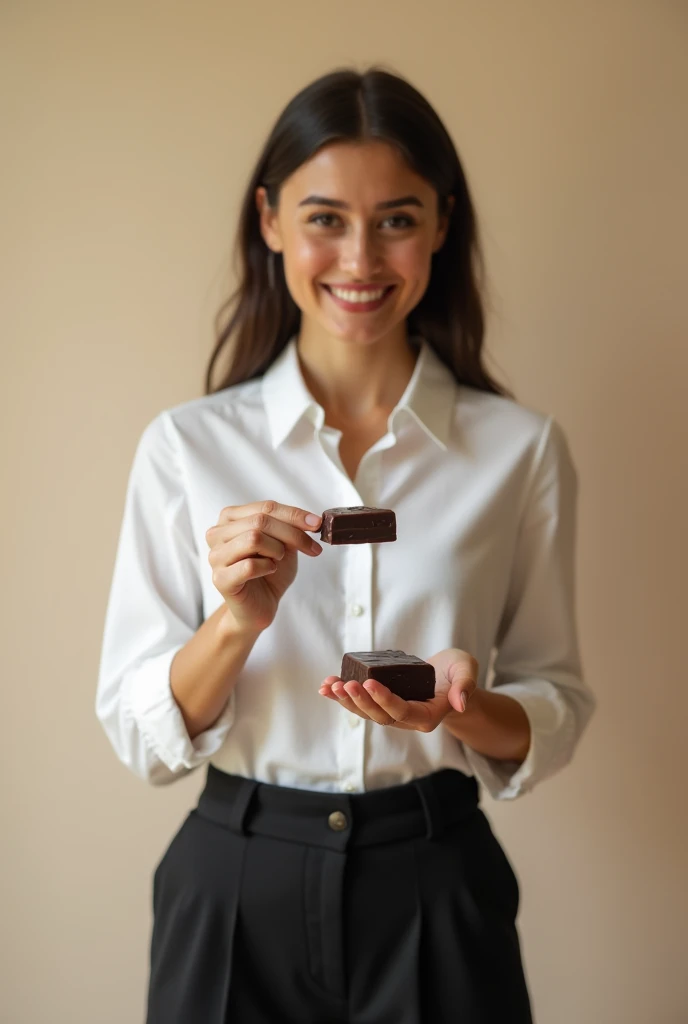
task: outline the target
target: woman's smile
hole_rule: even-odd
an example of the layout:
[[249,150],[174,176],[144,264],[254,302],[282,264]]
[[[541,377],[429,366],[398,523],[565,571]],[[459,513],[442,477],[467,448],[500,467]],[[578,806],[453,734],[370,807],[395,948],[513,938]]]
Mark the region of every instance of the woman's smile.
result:
[[349,312],[360,313],[374,312],[380,309],[394,290],[396,285],[377,287],[370,285],[363,286],[357,285],[340,286],[323,284],[321,287],[338,307]]

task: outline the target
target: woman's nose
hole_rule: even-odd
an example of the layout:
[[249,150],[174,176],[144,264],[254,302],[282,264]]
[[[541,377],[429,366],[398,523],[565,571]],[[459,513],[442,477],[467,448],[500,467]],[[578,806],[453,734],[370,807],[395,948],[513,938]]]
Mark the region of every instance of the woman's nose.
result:
[[361,231],[351,236],[346,242],[340,257],[340,264],[343,270],[358,279],[365,281],[370,279],[381,266],[381,254],[376,240],[369,232]]

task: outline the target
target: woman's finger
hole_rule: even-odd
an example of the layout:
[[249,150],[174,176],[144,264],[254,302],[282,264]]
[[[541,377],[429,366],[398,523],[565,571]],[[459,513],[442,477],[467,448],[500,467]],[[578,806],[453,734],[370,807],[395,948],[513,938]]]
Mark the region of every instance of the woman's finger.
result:
[[375,705],[385,711],[387,715],[399,724],[415,727],[418,715],[414,706],[415,702],[409,702],[395,694],[385,685],[374,679],[368,679],[363,684],[364,691],[368,699],[372,701]]
[[333,691],[332,687],[334,682],[341,682],[337,676],[331,676],[326,678],[320,686],[319,693],[329,699],[360,717],[368,720],[368,716],[357,709],[344,690],[342,692],[342,697],[338,697]]
[[[357,681],[349,681],[340,685],[343,690],[353,702],[356,707],[370,719],[380,725],[393,725],[398,721],[384,710]],[[335,683],[333,687],[335,693],[339,692],[338,687]],[[397,720],[403,722],[403,718]]]
[[399,727],[426,732],[432,731],[441,720],[446,710],[445,699],[439,696],[426,701],[407,701],[392,692],[383,684],[376,680],[370,679],[364,682],[363,686],[369,697],[394,720]]
[[210,549],[208,556],[208,561],[213,568],[226,568],[246,558],[253,557],[269,558],[276,562],[281,561],[286,553],[286,547],[282,542],[258,530],[248,530],[221,544],[217,545]]
[[281,504],[272,500],[265,500],[238,506],[227,506],[221,511],[218,521],[218,525],[258,514],[266,515],[303,530],[312,530],[319,529],[322,519],[321,515],[312,513],[298,507]]
[[245,533],[255,534],[260,533],[273,537],[284,545],[310,555],[320,554],[322,546],[301,529],[261,512],[257,512],[252,515],[235,519],[210,528],[206,533],[206,541],[211,548],[215,549]]
[[308,531],[318,530],[322,522],[322,516],[292,506],[282,505],[274,501],[263,501],[240,506],[228,506],[221,511],[217,524],[206,531],[206,541],[211,547],[224,542],[249,529],[256,529],[275,537],[282,542],[311,555],[320,553],[322,547],[318,542],[307,536]]
[[460,713],[464,712],[468,709],[470,700],[476,689],[476,685],[472,684],[469,686],[453,686],[448,690],[447,698],[451,707]]
[[[335,676],[334,680],[330,685],[330,692],[333,698],[340,706],[361,718],[367,720],[368,716],[357,706],[343,687],[343,681]],[[333,677],[328,677],[329,681]]]
[[212,582],[221,594],[226,597],[236,597],[248,582],[275,572],[277,568],[277,564],[269,558],[257,558],[245,558],[228,567],[214,569],[212,576]]
[[337,677],[332,676],[326,678],[321,684],[319,690],[320,694],[327,697],[332,700],[338,703],[338,699],[332,691],[332,684]]
[[462,713],[466,711],[471,698],[477,687],[477,674],[472,666],[460,663],[450,666],[447,672],[447,678],[450,684],[447,694],[448,701],[453,709]]

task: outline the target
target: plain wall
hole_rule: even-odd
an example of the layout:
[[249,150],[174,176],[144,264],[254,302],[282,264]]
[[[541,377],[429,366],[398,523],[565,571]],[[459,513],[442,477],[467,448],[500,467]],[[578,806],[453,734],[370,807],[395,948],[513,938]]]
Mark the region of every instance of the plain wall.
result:
[[3,529],[2,824],[0,1019],[4,1024],[127,1024],[143,1020],[153,867],[197,795],[203,771],[165,789],[148,788],[118,763],[93,712],[105,609],[129,470],[138,437],[158,411],[202,394],[216,310],[229,291],[232,238],[244,183],[275,116],[296,90],[334,66],[382,61],[415,83],[436,106],[457,143],[479,212],[490,280],[489,364],[526,405],[557,416],[567,434],[580,475],[578,613],[585,668],[600,705],[572,765],[513,804],[484,803],[522,879],[522,946],[538,1024],[684,1024],[688,1019],[688,839],[685,809],[687,488],[688,240],[688,5],[677,2],[412,2],[326,4],[300,0],[87,3],[5,2],[0,9],[1,201]]

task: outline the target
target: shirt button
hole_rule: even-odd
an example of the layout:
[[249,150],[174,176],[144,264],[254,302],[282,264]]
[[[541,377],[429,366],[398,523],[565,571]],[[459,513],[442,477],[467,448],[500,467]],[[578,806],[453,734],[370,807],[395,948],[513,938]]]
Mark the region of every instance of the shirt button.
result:
[[344,790],[349,793],[353,793],[356,789],[355,785],[351,783],[347,783],[344,787]]
[[352,604],[350,610],[351,616],[360,617],[364,612],[364,608],[359,604]]
[[348,822],[346,816],[340,811],[333,811],[328,817],[328,824],[331,829],[335,831],[342,831],[348,827]]
[[353,715],[348,719],[349,727],[353,729],[357,728],[362,721],[362,719]]

